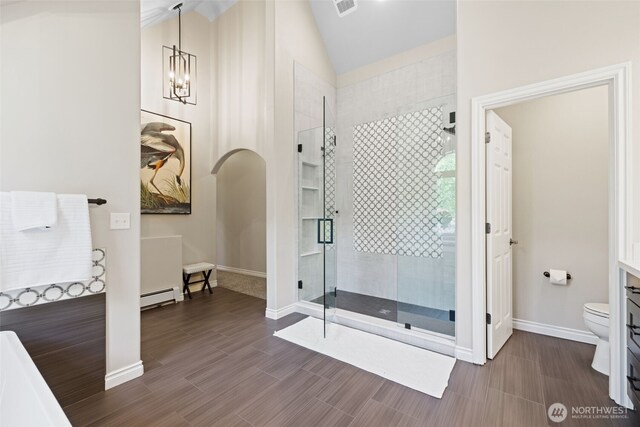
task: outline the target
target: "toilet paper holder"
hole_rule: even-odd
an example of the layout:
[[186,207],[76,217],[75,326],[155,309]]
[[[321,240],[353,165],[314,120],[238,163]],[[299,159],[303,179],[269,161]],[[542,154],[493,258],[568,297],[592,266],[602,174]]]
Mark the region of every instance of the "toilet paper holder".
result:
[[[550,277],[550,273],[547,271],[546,270],[543,274],[546,278]],[[567,273],[567,280],[571,280],[572,278],[571,274],[569,273]]]

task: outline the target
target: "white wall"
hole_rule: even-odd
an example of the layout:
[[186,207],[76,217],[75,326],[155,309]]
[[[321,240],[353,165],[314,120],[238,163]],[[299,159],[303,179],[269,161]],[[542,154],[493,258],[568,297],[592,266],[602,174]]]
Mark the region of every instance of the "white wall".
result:
[[[337,131],[336,167],[337,171],[337,210],[338,260],[338,287],[343,290],[447,310],[455,308],[455,273],[454,269],[455,247],[445,244],[442,258],[410,257],[356,251],[354,245],[354,126],[439,105],[445,105],[445,116],[448,121],[448,111],[455,111],[456,71],[455,37],[448,37],[338,76]],[[392,170],[395,165],[388,165]]]
[[212,120],[214,141],[211,153],[211,168],[215,172],[229,154],[239,149],[246,149],[254,151],[264,158],[266,154],[265,137],[266,94],[267,86],[274,84],[267,76],[265,52],[266,51],[265,38],[267,21],[266,12],[266,2],[262,0],[240,0],[212,22],[210,28],[212,63]]
[[178,41],[178,19],[174,18],[143,29],[141,39],[141,101],[143,109],[189,122],[192,126],[191,157],[191,192],[192,207],[190,215],[164,215],[148,214],[142,215],[141,224],[141,237],[155,237],[181,235],[183,244],[183,255],[182,264],[193,263],[202,261],[215,262],[215,243],[216,181],[210,170],[210,156],[211,148],[214,144],[212,136],[211,79],[210,55],[212,51],[209,34],[211,24],[206,18],[195,12],[182,15],[182,48],[197,57],[197,104],[193,105],[162,99],[162,84],[165,71],[162,67],[162,46],[171,46]]
[[265,161],[252,151],[242,150],[232,155],[223,163],[217,174],[217,265],[263,273],[267,272],[266,261],[266,181]]
[[[301,65],[330,86],[335,86],[336,77],[311,11],[309,3],[305,0],[273,2],[274,42],[275,61],[274,66],[275,80],[273,102],[273,139],[272,150],[267,161],[267,170],[268,193],[273,195],[273,203],[268,202],[268,215],[275,217],[273,249],[275,255],[276,274],[274,279],[278,286],[273,299],[277,307],[284,307],[295,302],[297,298],[297,290],[295,285],[297,278],[296,264],[297,232],[297,183],[295,122],[294,81],[294,63]],[[269,169],[269,159],[272,159],[271,173]]]
[[[637,144],[637,139],[640,134],[640,119],[637,113],[640,109],[640,58],[640,3],[621,1],[558,1],[548,2],[526,1],[493,1],[459,0],[458,5],[458,158],[458,237],[456,306],[457,344],[463,347],[471,348],[471,255],[470,248],[471,238],[470,123],[470,101],[472,97],[547,80],[613,64],[632,61],[633,96],[631,102],[633,122],[633,144]],[[637,224],[633,232],[636,240],[640,240]],[[634,153],[636,165],[640,163],[637,148]],[[635,194],[640,194],[635,178]],[[635,213],[639,211],[637,197]]]
[[[140,359],[140,323],[139,304],[140,274],[139,170],[140,48],[139,1],[98,2],[92,1],[9,2],[0,8],[0,92],[0,187],[1,191],[16,190],[51,191],[61,193],[84,193],[92,197],[104,197],[109,204],[91,208],[93,246],[106,248],[108,254],[107,273],[109,281],[106,293],[107,317],[107,374],[137,363]],[[109,212],[130,212],[132,229],[110,231]]]
[[[603,86],[530,101],[499,109],[495,112],[513,128],[513,236],[519,243],[513,247],[513,318],[586,331],[582,316],[584,302],[608,302],[608,196],[609,164],[608,87]],[[542,273],[551,268],[568,270],[573,277],[568,286],[551,285]]]

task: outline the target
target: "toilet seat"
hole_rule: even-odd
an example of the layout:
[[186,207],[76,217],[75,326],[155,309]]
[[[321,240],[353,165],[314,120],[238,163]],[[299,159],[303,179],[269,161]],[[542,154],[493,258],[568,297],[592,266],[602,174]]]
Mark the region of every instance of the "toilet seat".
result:
[[583,317],[585,325],[589,331],[597,337],[596,348],[591,366],[595,370],[605,375],[609,375],[610,371],[610,356],[609,335],[610,331],[609,318],[609,304],[603,303],[585,303],[583,310]]
[[588,313],[596,316],[605,318],[609,319],[609,304],[605,303],[586,303],[584,306],[584,311]]

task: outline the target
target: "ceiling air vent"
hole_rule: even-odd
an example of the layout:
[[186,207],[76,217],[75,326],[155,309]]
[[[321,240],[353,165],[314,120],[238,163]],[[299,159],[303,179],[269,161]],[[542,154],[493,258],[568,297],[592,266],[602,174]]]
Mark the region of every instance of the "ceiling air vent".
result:
[[333,0],[335,6],[338,14],[341,18],[356,10],[357,8],[357,0]]

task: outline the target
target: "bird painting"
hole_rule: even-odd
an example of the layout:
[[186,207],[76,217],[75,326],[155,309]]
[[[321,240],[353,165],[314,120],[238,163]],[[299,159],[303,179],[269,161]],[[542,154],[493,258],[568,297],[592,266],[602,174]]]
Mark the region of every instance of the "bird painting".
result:
[[[190,137],[190,127],[189,123],[143,111],[141,127],[141,155],[140,159],[141,177],[141,209],[143,213],[190,213],[190,187],[187,164],[189,159],[184,146],[178,140],[182,137]],[[153,115],[158,117],[145,117],[148,115]]]

